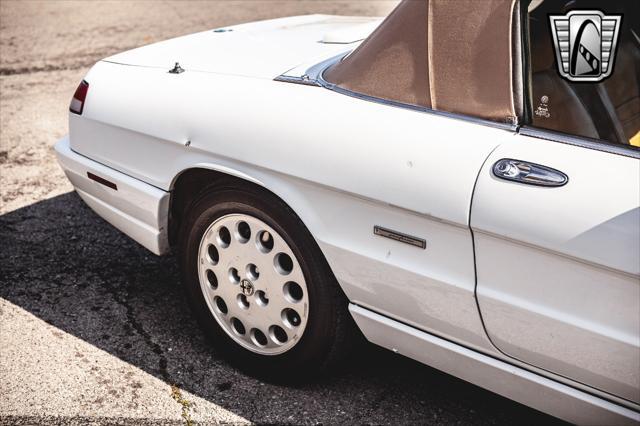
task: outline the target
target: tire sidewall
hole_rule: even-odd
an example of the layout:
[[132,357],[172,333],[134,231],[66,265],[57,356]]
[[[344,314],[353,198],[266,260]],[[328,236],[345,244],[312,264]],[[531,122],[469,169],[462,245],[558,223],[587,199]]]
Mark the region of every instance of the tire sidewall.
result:
[[[218,189],[205,193],[195,201],[189,211],[180,234],[180,257],[183,282],[188,299],[200,325],[219,350],[242,369],[266,378],[291,372],[293,379],[300,368],[308,368],[322,363],[333,343],[335,330],[335,303],[331,293],[334,277],[327,273],[328,267],[315,242],[298,217],[281,201],[274,196],[245,189]],[[295,255],[302,270],[306,283],[309,301],[307,323],[301,339],[290,349],[279,355],[263,355],[252,352],[236,343],[222,328],[211,312],[201,289],[198,271],[199,249],[203,235],[214,221],[226,215],[235,213],[246,214],[263,221],[280,234]]]

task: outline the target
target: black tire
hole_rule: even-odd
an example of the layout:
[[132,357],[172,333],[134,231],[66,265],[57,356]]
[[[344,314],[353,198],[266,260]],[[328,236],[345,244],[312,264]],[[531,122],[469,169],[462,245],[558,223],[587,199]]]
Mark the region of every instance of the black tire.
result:
[[[179,235],[179,257],[183,283],[189,303],[202,329],[212,340],[215,346],[228,360],[241,369],[251,374],[273,382],[288,383],[310,380],[333,369],[345,358],[359,339],[358,333],[348,311],[348,302],[314,239],[296,214],[282,201],[271,193],[248,184],[234,183],[209,188],[199,195],[188,208]],[[289,245],[298,260],[306,280],[309,300],[309,314],[306,327],[300,340],[287,352],[277,355],[262,355],[247,350],[234,341],[220,326],[209,309],[199,283],[198,270],[198,247],[205,231],[217,219],[232,212],[251,215],[263,221],[279,233]]]

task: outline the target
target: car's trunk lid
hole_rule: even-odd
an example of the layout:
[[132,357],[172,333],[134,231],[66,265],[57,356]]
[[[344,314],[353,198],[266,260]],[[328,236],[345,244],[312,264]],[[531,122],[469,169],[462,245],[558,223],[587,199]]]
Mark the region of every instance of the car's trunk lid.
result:
[[368,36],[380,22],[381,18],[346,17],[323,15],[307,15],[245,24],[207,31],[172,39],[131,50],[108,57],[104,61],[130,65],[172,69],[177,61],[183,70],[240,75],[259,78],[274,78],[288,70],[312,58],[329,57],[353,49],[360,41]]

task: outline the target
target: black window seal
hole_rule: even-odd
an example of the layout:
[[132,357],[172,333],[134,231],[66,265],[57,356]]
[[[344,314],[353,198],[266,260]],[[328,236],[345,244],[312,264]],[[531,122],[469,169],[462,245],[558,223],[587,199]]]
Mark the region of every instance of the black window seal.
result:
[[626,145],[604,141],[603,140],[571,135],[568,134],[527,125],[519,126],[518,133],[522,135],[534,137],[554,142],[557,142],[580,147],[618,155],[624,156],[636,159],[640,159],[640,149],[634,147],[630,145]]

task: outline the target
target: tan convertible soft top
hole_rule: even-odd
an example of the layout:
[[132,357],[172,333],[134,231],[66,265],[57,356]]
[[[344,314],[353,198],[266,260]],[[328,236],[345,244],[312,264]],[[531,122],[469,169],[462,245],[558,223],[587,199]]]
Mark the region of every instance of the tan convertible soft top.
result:
[[323,76],[327,81],[347,90],[378,98],[502,122],[514,123],[521,114],[522,103],[521,88],[519,22],[517,18],[517,0],[404,0],[357,49],[327,70]]

